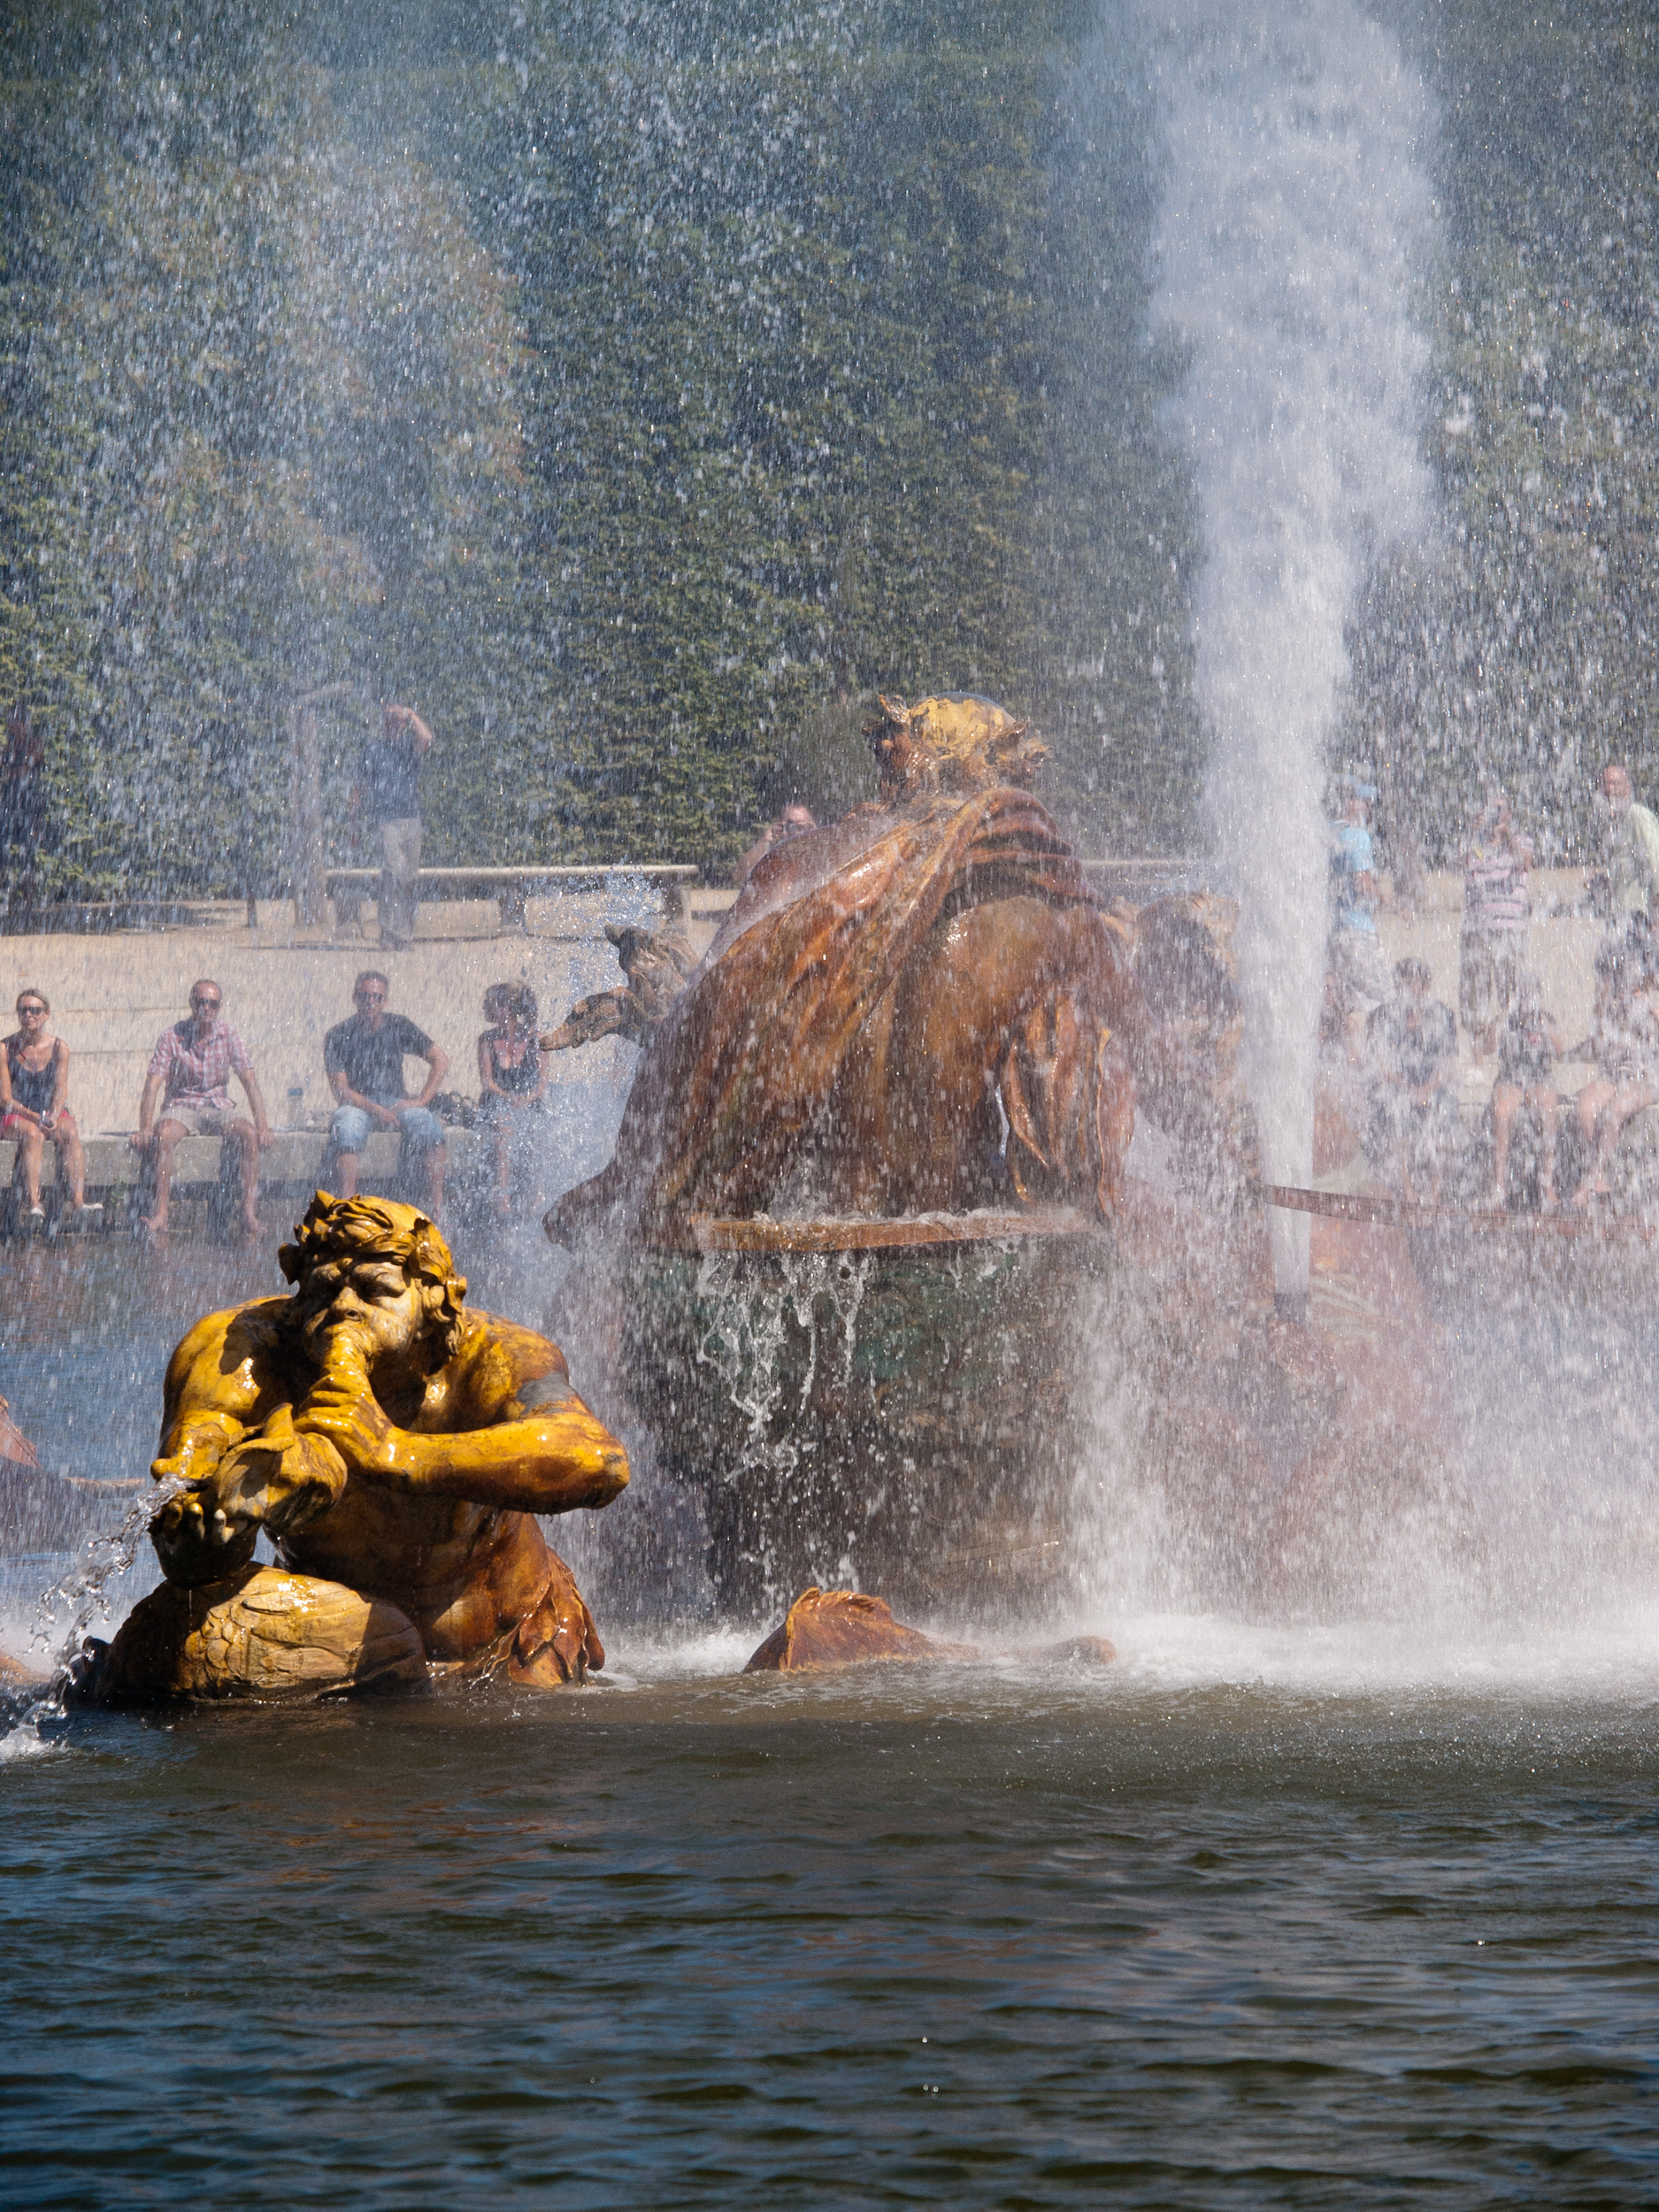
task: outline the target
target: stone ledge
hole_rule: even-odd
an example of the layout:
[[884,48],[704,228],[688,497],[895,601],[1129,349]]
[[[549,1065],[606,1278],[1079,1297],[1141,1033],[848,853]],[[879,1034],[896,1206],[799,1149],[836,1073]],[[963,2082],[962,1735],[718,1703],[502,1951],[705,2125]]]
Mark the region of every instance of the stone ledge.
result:
[[[317,1187],[326,1148],[326,1133],[304,1131],[277,1131],[261,1156],[260,1187],[263,1192],[296,1193]],[[92,1198],[135,1191],[143,1172],[145,1157],[132,1149],[125,1135],[107,1135],[84,1140],[87,1191]],[[175,1194],[201,1195],[216,1188],[220,1181],[222,1138],[185,1137],[174,1152],[173,1187]],[[372,1133],[362,1155],[364,1178],[379,1181],[396,1172],[401,1140],[388,1131]],[[480,1155],[480,1133],[457,1126],[447,1132],[446,1148],[452,1171],[465,1173]],[[15,1141],[0,1141],[0,1188],[12,1183],[19,1148]],[[57,1149],[47,1144],[42,1170],[43,1188],[57,1179]]]

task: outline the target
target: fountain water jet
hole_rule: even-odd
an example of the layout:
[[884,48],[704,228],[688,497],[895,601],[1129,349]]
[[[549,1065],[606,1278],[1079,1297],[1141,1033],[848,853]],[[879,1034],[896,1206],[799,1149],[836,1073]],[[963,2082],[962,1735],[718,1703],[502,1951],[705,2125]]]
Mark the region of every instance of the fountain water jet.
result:
[[[1320,808],[1323,761],[1350,664],[1343,631],[1368,563],[1381,546],[1423,529],[1429,511],[1427,478],[1418,454],[1418,405],[1428,348],[1412,321],[1412,297],[1429,242],[1432,204],[1419,151],[1430,121],[1426,94],[1391,36],[1348,0],[1180,0],[1148,19],[1167,138],[1167,187],[1158,233],[1155,325],[1193,347],[1191,373],[1170,414],[1188,450],[1202,503],[1207,558],[1194,596],[1197,694],[1217,736],[1207,798],[1222,867],[1241,901],[1238,949],[1248,1041],[1246,1063],[1266,1181],[1304,1186],[1310,1177],[1329,838]],[[1268,1216],[1278,1292],[1305,1301],[1310,1253],[1307,1220],[1274,1210]]]

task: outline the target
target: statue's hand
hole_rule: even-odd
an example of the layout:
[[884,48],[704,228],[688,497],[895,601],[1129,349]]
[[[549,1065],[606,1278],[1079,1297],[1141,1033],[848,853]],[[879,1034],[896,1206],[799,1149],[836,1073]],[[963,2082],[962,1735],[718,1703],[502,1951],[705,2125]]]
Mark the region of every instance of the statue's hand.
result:
[[264,1525],[277,1536],[296,1531],[324,1514],[336,1502],[347,1481],[347,1466],[326,1438],[298,1432],[291,1409],[280,1407],[261,1431],[242,1440],[221,1461],[217,1478],[220,1508],[229,1521]]
[[395,1471],[398,1432],[375,1398],[364,1367],[354,1359],[327,1360],[319,1377],[293,1412],[296,1432],[331,1448],[349,1471],[369,1477],[389,1474]]
[[[330,1509],[344,1486],[348,1470],[326,1440],[296,1435],[289,1409],[284,1405],[258,1430],[226,1450],[211,1473],[193,1478],[188,1489],[166,1502],[153,1521],[150,1533],[167,1578],[186,1586],[212,1581],[234,1572],[251,1559],[261,1525],[279,1535],[301,1527]],[[189,1473],[181,1453],[176,1461],[155,1462],[151,1472],[159,1479]]]
[[257,1535],[257,1522],[228,1514],[220,1499],[215,1475],[196,1479],[189,1489],[167,1500],[150,1523],[152,1541],[167,1580],[188,1587],[211,1582],[235,1572],[251,1560]]

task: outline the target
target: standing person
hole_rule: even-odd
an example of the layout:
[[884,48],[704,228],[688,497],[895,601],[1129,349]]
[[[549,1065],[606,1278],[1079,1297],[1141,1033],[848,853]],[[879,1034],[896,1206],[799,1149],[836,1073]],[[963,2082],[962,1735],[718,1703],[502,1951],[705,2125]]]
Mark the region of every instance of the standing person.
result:
[[[273,1136],[265,1104],[249,1055],[237,1030],[220,1018],[221,988],[212,979],[200,979],[190,987],[190,1015],[162,1033],[150,1064],[141,1099],[138,1130],[130,1140],[134,1150],[154,1154],[155,1203],[143,1225],[153,1236],[165,1235],[168,1226],[173,1152],[185,1135],[218,1136],[240,1151],[243,1233],[257,1237],[260,1227],[257,1210],[259,1156]],[[227,1079],[234,1071],[241,1083],[253,1119],[237,1117],[230,1102]]]
[[1654,920],[1655,892],[1659,884],[1659,820],[1648,808],[1635,802],[1631,775],[1624,765],[1609,761],[1601,771],[1601,788],[1597,802],[1609,841],[1609,887],[1616,926],[1627,932],[1637,915],[1649,925]]
[[502,983],[490,987],[484,995],[483,1012],[493,1026],[479,1036],[477,1047],[481,1116],[493,1130],[495,1187],[494,1204],[497,1217],[506,1221],[511,1211],[511,1169],[515,1139],[524,1136],[541,1105],[547,1083],[547,1064],[537,1035],[539,1010],[536,997],[527,986]]
[[1459,1015],[1471,1042],[1474,1073],[1481,1073],[1515,1000],[1525,949],[1528,911],[1526,876],[1533,855],[1531,841],[1515,833],[1509,801],[1499,795],[1486,806],[1472,826],[1461,854],[1464,877],[1464,906],[1459,948]]
[[1498,1072],[1492,1096],[1494,1157],[1494,1210],[1502,1210],[1508,1203],[1508,1169],[1513,1123],[1524,1106],[1537,1130],[1540,1145],[1539,1194],[1543,1212],[1555,1210],[1555,1175],[1560,1096],[1554,1081],[1554,1066],[1563,1052],[1553,1016],[1543,1010],[1541,987],[1537,976],[1524,972],[1517,978],[1515,1005],[1498,1039]]
[[[354,984],[355,1015],[327,1031],[324,1049],[325,1069],[338,1105],[329,1125],[329,1142],[337,1156],[338,1196],[356,1196],[361,1155],[373,1126],[399,1133],[405,1159],[412,1149],[423,1156],[428,1209],[434,1220],[442,1217],[445,1159],[443,1126],[428,1106],[449,1067],[447,1055],[407,1017],[387,1011],[389,981],[380,972],[364,972]],[[403,1064],[406,1056],[426,1061],[428,1078],[419,1093],[411,1098],[405,1092]]]
[[69,1051],[63,1040],[53,1035],[49,1026],[50,1003],[43,993],[31,987],[20,992],[15,1005],[19,1028],[4,1039],[0,1064],[0,1137],[18,1142],[18,1170],[23,1183],[29,1226],[44,1226],[41,1179],[44,1143],[50,1140],[57,1148],[60,1173],[78,1221],[101,1214],[102,1207],[85,1204],[84,1156],[77,1125],[66,1105]]
[[413,710],[389,701],[382,706],[380,734],[365,746],[362,780],[354,796],[354,812],[360,803],[380,842],[383,863],[379,901],[380,943],[384,949],[402,949],[414,938],[419,904],[418,876],[423,833],[419,801],[419,765],[435,742],[431,729]]
[[1389,982],[1375,918],[1380,896],[1374,869],[1374,849],[1368,822],[1373,787],[1352,783],[1343,797],[1341,818],[1333,829],[1331,859],[1333,915],[1327,956],[1340,1004],[1349,1060],[1358,1065],[1367,1021],[1389,995]]

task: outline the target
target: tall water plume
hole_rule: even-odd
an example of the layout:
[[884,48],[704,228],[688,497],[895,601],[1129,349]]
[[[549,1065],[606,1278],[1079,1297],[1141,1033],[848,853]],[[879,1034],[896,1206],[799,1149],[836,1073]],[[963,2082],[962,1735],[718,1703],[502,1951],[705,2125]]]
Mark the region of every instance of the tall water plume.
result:
[[[1432,216],[1421,150],[1429,119],[1426,93],[1392,37],[1346,0],[1174,0],[1146,17],[1167,144],[1167,185],[1158,231],[1154,325],[1192,348],[1190,373],[1171,411],[1195,472],[1207,555],[1194,600],[1196,691],[1216,737],[1207,795],[1223,869],[1242,901],[1239,950],[1266,1179],[1305,1184],[1310,1174],[1327,872],[1322,757],[1349,669],[1344,627],[1375,549],[1424,528],[1429,510],[1417,425],[1427,349],[1411,318]],[[1271,1214],[1279,1290],[1305,1290],[1309,1254],[1307,1217]]]

